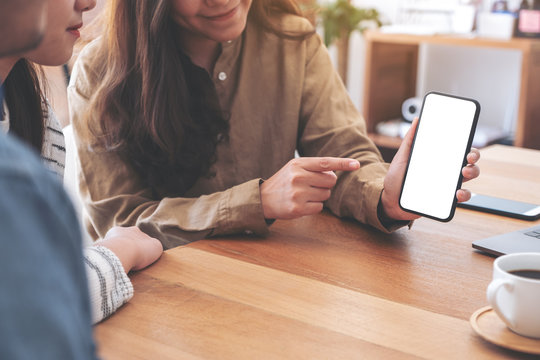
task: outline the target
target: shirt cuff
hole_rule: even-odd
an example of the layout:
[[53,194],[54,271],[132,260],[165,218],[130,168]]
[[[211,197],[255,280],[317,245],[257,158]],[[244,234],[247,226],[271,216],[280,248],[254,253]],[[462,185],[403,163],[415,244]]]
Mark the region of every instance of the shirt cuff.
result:
[[268,234],[269,225],[264,217],[260,193],[260,184],[263,179],[254,179],[236,186],[230,189],[229,195],[221,202],[219,211],[223,216],[223,222],[220,227],[212,232],[212,236],[243,233],[250,235],[254,234],[262,236]]
[[383,208],[381,199],[382,195],[382,190],[379,198],[379,202],[377,206],[377,211],[379,223],[383,227],[383,231],[389,233],[394,231],[402,227],[407,226],[410,230],[414,221],[402,220],[396,220],[391,218],[386,215]]
[[97,245],[86,248],[84,257],[86,268],[92,311],[92,319],[94,324],[108,317],[124,304],[132,298],[134,292],[132,284],[117,256],[110,250],[103,246]]

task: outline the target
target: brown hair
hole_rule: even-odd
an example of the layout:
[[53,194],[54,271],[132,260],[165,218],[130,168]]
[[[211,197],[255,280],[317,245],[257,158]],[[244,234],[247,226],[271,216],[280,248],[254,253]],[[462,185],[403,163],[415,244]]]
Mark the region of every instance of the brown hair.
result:
[[[203,69],[195,70],[189,59],[182,52],[175,35],[178,26],[170,16],[171,11],[170,0],[110,0],[105,14],[105,33],[93,65],[102,79],[92,98],[90,108],[98,123],[93,133],[101,133],[101,143],[110,151],[117,151],[155,192],[155,196],[178,196],[190,189],[200,176],[211,176],[209,169],[216,160],[216,149],[219,142],[227,139],[229,126],[226,115],[221,110],[212,80]],[[254,0],[250,12],[251,17],[269,31],[279,33],[269,19],[271,13],[290,13],[299,15],[300,11],[292,0]]]
[[30,62],[24,59],[20,59],[12,68],[4,83],[5,89],[5,99],[7,107],[9,111],[10,132],[15,134],[21,139],[41,153],[42,149],[44,133],[44,119],[43,104],[46,102],[40,86],[39,75],[40,70]]

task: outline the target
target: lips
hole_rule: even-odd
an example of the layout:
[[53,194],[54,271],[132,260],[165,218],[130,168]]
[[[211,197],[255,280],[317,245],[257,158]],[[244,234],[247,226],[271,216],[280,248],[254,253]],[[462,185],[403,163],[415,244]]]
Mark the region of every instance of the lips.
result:
[[204,17],[209,20],[216,21],[221,21],[226,20],[230,18],[235,14],[238,9],[238,5],[232,9],[228,11],[217,15],[205,16]]
[[67,27],[67,31],[77,37],[80,37],[80,33],[79,29],[84,25],[81,23],[76,25],[75,25],[68,28]]

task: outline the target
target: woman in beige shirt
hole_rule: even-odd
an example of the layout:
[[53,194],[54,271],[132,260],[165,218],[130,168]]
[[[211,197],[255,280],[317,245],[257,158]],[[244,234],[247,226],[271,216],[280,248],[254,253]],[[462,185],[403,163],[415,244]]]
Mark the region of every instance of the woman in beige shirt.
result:
[[[111,0],[106,14],[105,33],[84,49],[74,67],[68,94],[80,160],[80,186],[89,216],[88,229],[98,236],[114,225],[136,225],[169,248],[208,236],[243,232],[265,234],[272,219],[288,219],[319,212],[324,205],[338,216],[351,217],[387,232],[408,223],[416,216],[399,210],[398,197],[412,138],[407,137],[390,167],[383,162],[377,149],[367,136],[364,121],[352,103],[328,56],[326,49],[308,21],[301,17],[292,0],[170,0],[142,1]],[[470,165],[462,170],[466,180],[478,176],[478,152],[474,149],[468,157]],[[465,190],[457,190],[461,202],[471,195]],[[302,157],[294,160],[295,149]]]

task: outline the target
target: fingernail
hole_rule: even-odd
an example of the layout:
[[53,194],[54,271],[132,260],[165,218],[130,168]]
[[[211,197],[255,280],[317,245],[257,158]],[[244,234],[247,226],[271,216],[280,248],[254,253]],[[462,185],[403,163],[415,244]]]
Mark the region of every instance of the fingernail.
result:
[[354,168],[359,168],[360,166],[359,162],[357,161],[350,161],[349,163],[349,167]]

